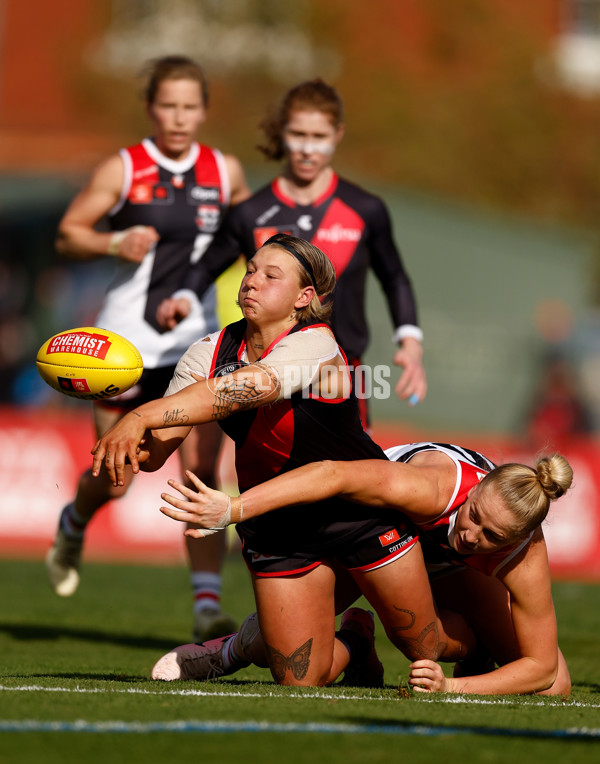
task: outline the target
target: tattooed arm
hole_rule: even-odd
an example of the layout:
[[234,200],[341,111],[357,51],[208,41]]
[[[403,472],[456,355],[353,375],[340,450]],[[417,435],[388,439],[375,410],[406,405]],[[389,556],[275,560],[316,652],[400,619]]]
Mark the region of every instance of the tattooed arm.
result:
[[134,474],[138,472],[142,463],[144,471],[152,471],[159,468],[187,436],[192,426],[222,419],[234,413],[270,403],[277,399],[279,392],[279,381],[277,375],[268,367],[261,364],[251,364],[225,376],[212,379],[201,379],[176,393],[147,403],[128,413],[99,439],[92,450],[93,458],[92,474],[97,477],[103,463],[114,485],[123,485],[125,464],[131,464]]

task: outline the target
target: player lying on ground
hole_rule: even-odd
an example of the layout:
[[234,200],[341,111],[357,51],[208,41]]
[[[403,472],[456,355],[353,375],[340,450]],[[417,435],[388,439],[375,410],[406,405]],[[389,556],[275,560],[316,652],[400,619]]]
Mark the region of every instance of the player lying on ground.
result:
[[[546,546],[541,525],[551,501],[563,495],[572,483],[572,469],[561,454],[538,460],[534,468],[518,464],[495,465],[477,452],[447,444],[422,443],[388,449],[388,461],[337,462],[327,461],[311,464],[276,477],[233,498],[207,487],[190,475],[198,490],[194,491],[173,480],[168,482],[183,495],[183,499],[166,494],[161,497],[172,505],[160,511],[176,520],[193,522],[207,529],[222,528],[226,509],[234,523],[242,511],[244,518],[260,516],[279,507],[300,505],[334,496],[378,508],[391,507],[401,511],[418,525],[436,604],[461,613],[473,627],[483,648],[480,665],[468,660],[456,667],[454,678],[445,678],[439,663],[426,659],[412,662],[409,682],[415,690],[469,693],[528,693],[567,694],[570,690],[569,672],[557,642],[557,629]],[[248,629],[238,653],[253,659],[259,648],[248,651]],[[194,530],[186,532],[200,538],[208,531]],[[471,669],[479,675],[460,676]],[[196,679],[202,666],[196,662]]]

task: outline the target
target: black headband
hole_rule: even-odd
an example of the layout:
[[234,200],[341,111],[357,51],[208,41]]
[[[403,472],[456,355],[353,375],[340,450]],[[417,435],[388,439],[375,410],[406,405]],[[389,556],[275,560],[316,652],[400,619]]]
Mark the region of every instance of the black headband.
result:
[[302,266],[309,276],[312,284],[317,293],[316,281],[312,267],[306,258],[295,250],[292,246],[280,240],[271,241],[269,238],[263,246],[272,245],[280,246],[290,253]]

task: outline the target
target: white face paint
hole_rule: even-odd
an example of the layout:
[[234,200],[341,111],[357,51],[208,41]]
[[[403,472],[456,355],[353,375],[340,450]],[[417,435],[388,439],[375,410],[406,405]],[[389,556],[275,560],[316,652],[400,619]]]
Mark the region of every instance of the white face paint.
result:
[[301,153],[309,155],[315,153],[327,156],[332,155],[335,149],[334,143],[329,140],[304,140],[300,138],[290,138],[285,140],[285,147],[290,152]]

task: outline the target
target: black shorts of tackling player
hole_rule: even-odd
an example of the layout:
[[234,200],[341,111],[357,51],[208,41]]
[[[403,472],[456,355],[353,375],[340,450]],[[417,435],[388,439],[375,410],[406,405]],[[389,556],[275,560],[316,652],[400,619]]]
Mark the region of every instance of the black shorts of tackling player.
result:
[[415,528],[406,522],[398,522],[392,525],[384,522],[375,524],[371,521],[362,523],[364,529],[360,533],[360,525],[355,529],[351,539],[343,538],[337,543],[327,538],[327,531],[321,532],[324,542],[321,552],[318,548],[299,549],[284,556],[252,548],[258,546],[257,539],[245,540],[242,534],[242,555],[249,569],[258,577],[278,577],[296,575],[314,569],[326,561],[338,564],[349,571],[369,571],[386,565],[405,555],[418,541],[418,534]]

